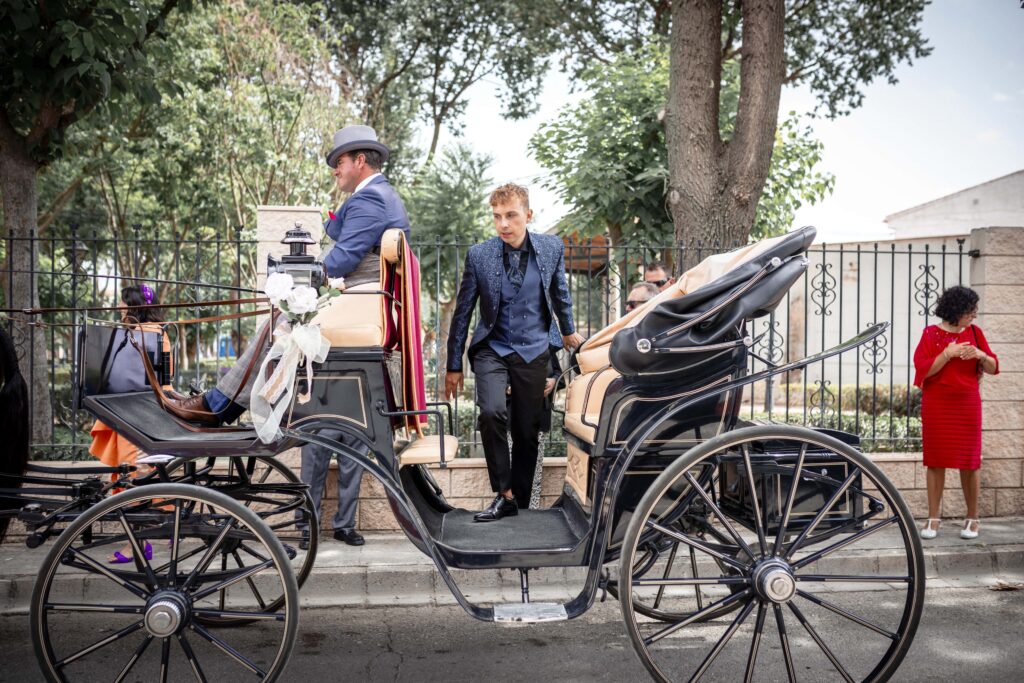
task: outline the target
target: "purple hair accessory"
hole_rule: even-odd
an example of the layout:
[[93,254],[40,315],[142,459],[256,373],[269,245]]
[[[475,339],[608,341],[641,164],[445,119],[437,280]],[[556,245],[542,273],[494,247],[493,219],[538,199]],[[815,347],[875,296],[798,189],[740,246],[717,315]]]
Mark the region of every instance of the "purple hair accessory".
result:
[[145,303],[148,305],[154,304],[153,303],[155,295],[153,291],[150,287],[143,283],[139,287],[144,299]]

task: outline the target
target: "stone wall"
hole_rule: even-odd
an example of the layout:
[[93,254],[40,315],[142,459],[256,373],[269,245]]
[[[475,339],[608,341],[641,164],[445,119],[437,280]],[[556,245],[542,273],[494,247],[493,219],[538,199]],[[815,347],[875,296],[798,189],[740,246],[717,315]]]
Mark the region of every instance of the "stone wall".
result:
[[[982,383],[983,417],[982,446],[982,514],[1001,516],[1024,514],[1024,400],[1024,244],[1024,227],[991,227],[971,231],[970,246],[980,255],[971,262],[971,285],[980,295],[979,324],[1000,362],[1000,375],[986,376]],[[956,499],[955,495],[947,501],[947,515],[950,504]]]

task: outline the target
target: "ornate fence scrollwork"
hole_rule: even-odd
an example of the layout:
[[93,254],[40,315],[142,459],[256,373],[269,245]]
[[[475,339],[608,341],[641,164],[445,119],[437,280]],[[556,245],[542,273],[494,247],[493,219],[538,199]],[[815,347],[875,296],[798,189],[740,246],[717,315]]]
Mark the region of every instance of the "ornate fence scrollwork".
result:
[[758,340],[752,348],[753,352],[762,358],[774,364],[778,363],[783,359],[785,338],[780,331],[780,324],[773,312],[762,324],[761,335],[754,335]]
[[824,316],[831,315],[830,305],[836,300],[837,279],[831,274],[832,263],[820,263],[816,264],[817,274],[811,279],[811,290],[810,297],[817,307],[814,314]]
[[918,269],[922,272],[914,279],[914,292],[913,296],[916,303],[921,307],[917,315],[926,316],[934,314],[934,304],[938,297],[940,282],[933,272],[936,267],[932,264],[926,264],[918,265]]
[[[865,372],[869,375],[876,375],[883,372],[883,366],[889,354],[888,348],[888,338],[889,330],[875,337],[869,344],[862,345],[861,350],[861,357],[867,365]],[[865,327],[865,330],[875,324],[874,322],[870,322]]]
[[820,427],[836,426],[837,412],[836,407],[837,397],[835,392],[830,388],[831,380],[815,380],[815,389],[810,395],[808,400],[810,405],[808,420]]

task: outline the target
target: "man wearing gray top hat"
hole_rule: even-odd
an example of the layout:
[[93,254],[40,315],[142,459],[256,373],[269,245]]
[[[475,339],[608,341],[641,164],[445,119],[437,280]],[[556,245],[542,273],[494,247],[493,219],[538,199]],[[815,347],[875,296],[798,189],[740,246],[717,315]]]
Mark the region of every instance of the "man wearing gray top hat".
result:
[[[326,160],[340,190],[351,193],[336,213],[332,212],[325,226],[326,233],[336,242],[323,259],[330,278],[344,277],[346,287],[379,281],[379,246],[382,235],[388,228],[402,228],[408,237],[410,225],[404,205],[397,193],[380,171],[389,156],[389,149],[378,140],[373,127],[352,124],[336,132]],[[168,408],[183,419],[209,425],[233,422],[248,408],[249,392],[256,373],[248,371],[252,364],[252,355],[265,353],[266,345],[250,344],[234,366],[230,368],[214,389],[200,395],[169,401]]]
[[[339,189],[350,194],[336,213],[332,212],[324,227],[327,234],[336,242],[323,259],[330,278],[344,277],[346,287],[379,281],[379,246],[383,233],[389,228],[402,228],[408,239],[410,226],[404,205],[397,193],[380,171],[389,156],[389,149],[379,141],[372,127],[352,124],[334,133],[332,148],[325,158]],[[260,366],[268,345],[251,344],[215,388],[200,395],[168,401],[168,408],[183,419],[209,425],[233,422],[247,409],[251,387],[256,375],[248,369]],[[333,519],[334,538],[350,545],[362,545],[365,539],[354,529],[361,474],[359,466],[350,460],[339,458],[338,487],[338,510]],[[302,449],[302,480],[308,484],[319,517],[322,496],[332,453],[317,446],[306,445]],[[325,430],[319,433],[327,438],[342,439],[341,431]]]

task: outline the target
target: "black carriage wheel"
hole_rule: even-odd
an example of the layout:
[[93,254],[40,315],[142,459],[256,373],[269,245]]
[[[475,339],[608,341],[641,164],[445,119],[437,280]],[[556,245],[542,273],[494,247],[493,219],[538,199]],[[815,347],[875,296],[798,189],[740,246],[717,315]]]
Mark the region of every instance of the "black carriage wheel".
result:
[[[643,551],[637,558],[631,574],[633,579],[660,577],[664,579],[684,573],[689,578],[697,579],[702,577],[695,550],[664,533],[649,530],[641,539],[640,546]],[[705,503],[699,494],[693,492],[689,495],[690,509],[681,508],[679,519],[662,523],[678,533],[691,533],[706,543],[713,544],[723,553],[736,558],[742,550],[706,522]],[[705,596],[700,585],[695,585],[690,588],[694,595],[693,603],[684,611],[670,609],[671,600],[667,599],[665,586],[659,586],[652,595],[641,597],[637,592],[633,592],[634,610],[644,616],[666,622],[676,622],[704,609]],[[704,613],[696,618],[697,623],[718,618],[740,608],[737,602]],[[710,473],[703,485],[705,494],[713,500],[717,481]],[[608,591],[614,598],[619,599],[618,580],[608,579]],[[722,561],[712,558],[717,570],[729,572],[731,568]],[[680,509],[682,500],[673,506]],[[737,591],[739,587],[731,586],[730,590]]]
[[[94,505],[68,526],[48,552],[34,585],[30,615],[33,645],[43,675],[48,681],[97,680],[96,667],[115,681],[147,678],[201,680],[212,677],[243,681],[247,676],[264,680],[277,680],[288,661],[298,626],[298,588],[290,560],[276,535],[255,512],[221,492],[191,485],[162,483],[127,490]],[[223,588],[248,581],[270,588],[284,596],[280,611],[267,614],[244,602],[221,604],[218,598]],[[208,630],[200,618],[222,621],[259,621],[259,644],[248,649],[231,645],[230,639]],[[218,559],[224,546],[240,546],[243,541],[251,551],[240,567],[222,566]],[[105,555],[127,543],[133,547],[133,562],[109,565]],[[85,529],[96,529],[92,544],[82,541]]]
[[[176,459],[166,466],[169,481],[199,485],[225,493],[253,510],[268,523],[283,545],[292,562],[298,586],[302,587],[313,569],[318,548],[318,534],[309,531],[319,526],[313,500],[294,471],[273,457],[261,456],[238,456],[225,459],[229,463],[226,470],[215,469],[218,459]],[[273,612],[282,604],[283,596],[263,596],[254,582],[248,581],[233,590],[249,591],[257,601],[261,612]],[[220,561],[226,565],[240,565],[240,556],[246,550],[228,548],[223,551]],[[242,626],[249,622],[238,620],[220,621],[200,616],[201,623],[224,626]],[[308,549],[302,550],[299,543],[303,540],[308,540]]]
[[[896,670],[911,645],[923,607],[925,580],[923,554],[912,516],[897,489],[873,463],[854,448],[807,428],[775,425],[738,429],[701,443],[667,468],[644,494],[628,526],[619,563],[619,576],[633,575],[652,531],[667,536],[693,552],[704,568],[696,578],[681,569],[664,575],[633,577],[619,586],[620,604],[628,634],[642,663],[656,680],[698,680],[706,674],[716,680],[753,680],[756,670],[761,680],[795,680],[798,669],[806,677],[885,682]],[[658,523],[672,505],[689,506],[699,497],[710,515],[703,534]],[[872,548],[882,529],[898,530],[881,571],[856,563],[855,550]],[[684,618],[649,620],[635,607],[666,588],[677,605],[662,610],[689,615]],[[716,500],[696,481],[710,471],[719,479]],[[717,593],[697,607],[693,586]],[[862,590],[884,590],[884,599],[864,601]],[[856,660],[843,653],[852,642],[861,650]],[[734,617],[723,619],[726,608],[739,611]]]

